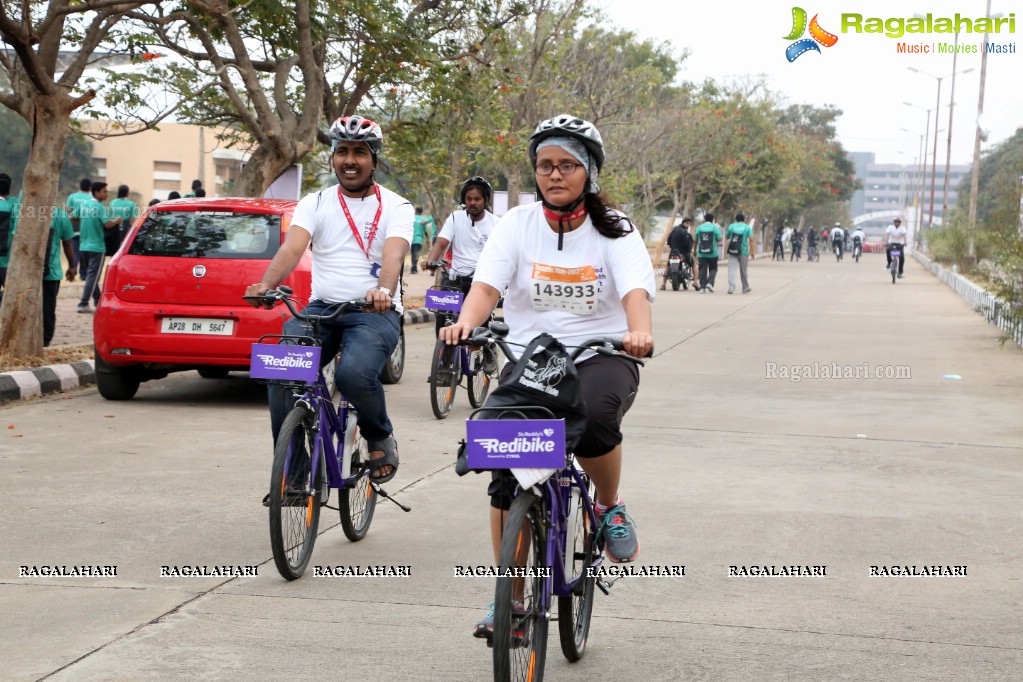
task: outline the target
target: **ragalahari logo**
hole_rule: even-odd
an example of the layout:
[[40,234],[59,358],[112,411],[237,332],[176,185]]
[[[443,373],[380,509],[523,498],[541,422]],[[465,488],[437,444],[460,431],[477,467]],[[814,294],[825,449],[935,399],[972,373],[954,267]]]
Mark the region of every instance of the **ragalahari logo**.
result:
[[818,15],[814,15],[809,24],[809,33],[812,38],[804,38],[800,39],[807,30],[807,12],[799,7],[792,7],[792,14],[793,23],[791,32],[783,39],[796,41],[789,45],[785,52],[787,60],[791,63],[804,53],[811,51],[822,52],[817,44],[827,47],[833,46],[839,41],[837,36],[821,28],[817,20]]

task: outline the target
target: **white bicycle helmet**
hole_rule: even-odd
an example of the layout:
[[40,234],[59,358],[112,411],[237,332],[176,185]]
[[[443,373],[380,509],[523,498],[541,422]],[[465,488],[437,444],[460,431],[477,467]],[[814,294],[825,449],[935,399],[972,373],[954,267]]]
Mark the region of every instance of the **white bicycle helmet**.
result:
[[382,148],[383,136],[381,127],[373,121],[357,115],[339,117],[330,127],[331,153],[335,151],[338,143],[342,141],[363,142],[369,146],[375,164],[378,155]]
[[528,150],[530,161],[535,165],[537,154],[537,145],[544,139],[557,136],[566,136],[579,140],[593,156],[596,163],[597,171],[601,170],[605,159],[604,147],[600,133],[593,124],[581,118],[566,114],[562,114],[540,122],[529,139]]

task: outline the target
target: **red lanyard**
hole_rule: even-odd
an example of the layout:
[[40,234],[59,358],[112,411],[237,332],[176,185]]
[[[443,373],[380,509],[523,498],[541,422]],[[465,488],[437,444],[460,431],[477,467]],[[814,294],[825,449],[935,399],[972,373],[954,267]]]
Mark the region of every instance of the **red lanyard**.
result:
[[362,236],[356,225],[348,208],[340,185],[338,185],[338,195],[341,206],[348,221],[352,232],[360,248],[370,261],[370,256],[369,252],[377,230],[382,212],[382,206],[381,195],[379,185],[374,184],[374,190],[375,196],[378,202],[378,207],[369,232],[367,242],[365,245]]

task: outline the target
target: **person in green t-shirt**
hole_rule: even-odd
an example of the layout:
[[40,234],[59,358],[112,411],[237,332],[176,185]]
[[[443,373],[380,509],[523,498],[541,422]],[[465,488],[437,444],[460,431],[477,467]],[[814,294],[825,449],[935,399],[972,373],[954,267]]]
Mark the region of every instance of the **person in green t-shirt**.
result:
[[[43,329],[44,347],[49,347],[55,332],[57,299],[62,278],[66,278],[70,282],[74,281],[75,275],[73,264],[74,255],[73,246],[74,232],[68,215],[63,208],[54,208],[47,245],[45,266],[42,285]],[[60,254],[62,247],[69,266],[66,272],[62,272]]]
[[423,216],[423,210],[420,206],[415,208],[414,229],[413,239],[411,245],[411,273],[418,273],[418,255],[424,244],[428,244],[432,238],[432,232],[435,228],[435,222],[431,215]]
[[744,214],[738,213],[735,218],[736,222],[728,227],[725,235],[726,249],[728,256],[728,293],[733,294],[735,290],[735,272],[738,268],[742,285],[742,293],[745,294],[751,291],[748,281],[748,261],[751,256],[750,251],[750,240],[752,236],[752,227],[746,223]]
[[88,178],[82,178],[79,184],[80,190],[68,196],[65,203],[66,207],[74,233],[73,243],[74,253],[74,265],[77,273],[80,260],[80,230],[78,212],[79,207],[87,203],[92,199],[91,190],[92,181]]
[[92,200],[78,207],[80,246],[80,265],[86,283],[76,312],[83,313],[95,312],[88,306],[90,297],[97,306],[100,296],[98,284],[106,249],[104,237],[104,229],[120,224],[120,219],[110,217],[109,210],[104,204],[108,196],[107,182],[93,182],[91,186]]
[[697,227],[694,236],[699,266],[700,289],[702,293],[712,293],[718,267],[718,244],[722,238],[721,228],[713,222],[714,218],[713,213],[704,213],[704,222]]
[[139,214],[139,210],[135,203],[128,199],[129,189],[127,185],[122,184],[118,188],[117,198],[111,201],[109,205],[110,218],[119,220],[116,226],[105,230],[106,255],[111,256],[115,254],[132,223]]

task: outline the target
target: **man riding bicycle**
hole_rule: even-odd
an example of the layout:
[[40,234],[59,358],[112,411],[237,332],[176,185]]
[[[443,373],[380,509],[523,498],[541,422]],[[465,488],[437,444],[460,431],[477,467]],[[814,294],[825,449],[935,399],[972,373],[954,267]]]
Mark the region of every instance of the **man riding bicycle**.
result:
[[844,249],[845,233],[839,222],[836,222],[834,228],[830,231],[830,235],[832,246],[838,260],[842,260]]
[[[485,178],[477,176],[467,179],[462,185],[458,199],[465,210],[452,213],[445,222],[426,259],[420,264],[424,268],[430,268],[450,246],[452,253],[451,269],[443,274],[442,286],[456,287],[466,296],[471,287],[478,258],[496,222],[496,217],[487,209],[494,191]],[[436,332],[445,324],[439,315],[436,320]]]
[[[305,196],[296,207],[286,238],[259,282],[246,288],[245,296],[259,296],[281,284],[311,245],[312,265],[312,298],[304,313],[319,315],[341,302],[364,297],[371,304],[367,311],[354,312],[320,327],[323,364],[342,351],[335,372],[335,383],[357,411],[359,429],[369,445],[371,480],[382,484],[394,477],[399,463],[392,425],[387,414],[380,372],[398,344],[402,311],[399,275],[413,235],[414,208],[409,201],[375,182],[374,175],[382,145],[382,132],[379,124],[357,115],[338,118],[331,127],[331,165],[340,184]],[[268,385],[272,432],[275,444],[283,421],[294,402],[294,396],[279,384]],[[291,317],[284,325],[284,335],[306,335],[309,329],[300,321]]]
[[850,235],[854,257],[862,254],[862,250],[865,239],[865,234],[861,228],[857,227],[855,228]]
[[[693,265],[692,254],[692,250],[694,242],[692,234],[689,232],[692,222],[691,217],[684,217],[679,225],[675,226],[670,233],[667,239],[667,243],[669,248],[669,259],[673,254],[677,253],[680,257],[688,266],[690,272],[692,272]],[[665,290],[670,275],[669,268],[665,267],[661,290]]]
[[893,246],[898,246],[902,249],[898,264],[898,278],[902,278],[903,274],[906,254],[905,253],[908,232],[906,228],[902,226],[902,222],[900,218],[895,218],[892,225],[886,228],[885,237],[887,264],[886,269],[892,268],[893,259],[891,254]]

